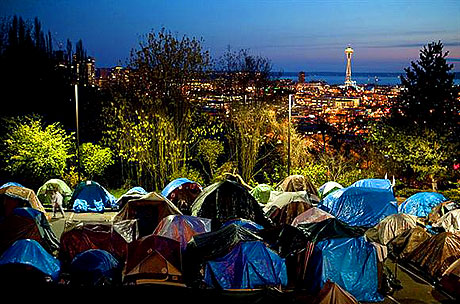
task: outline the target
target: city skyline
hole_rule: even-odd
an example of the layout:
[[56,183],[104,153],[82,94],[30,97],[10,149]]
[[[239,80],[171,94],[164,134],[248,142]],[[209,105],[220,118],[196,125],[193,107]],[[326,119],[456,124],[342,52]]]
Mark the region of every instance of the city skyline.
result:
[[249,49],[252,54],[265,57],[272,61],[274,71],[294,72],[299,71],[316,71],[345,72],[346,59],[343,51],[349,44],[354,50],[352,72],[400,72],[418,58],[420,49],[428,43],[439,40],[443,42],[445,51],[449,51],[448,62],[454,65],[454,72],[460,72],[460,4],[453,0],[434,1],[382,1],[362,0],[346,1],[330,0],[324,1],[280,0],[190,1],[116,1],[106,0],[94,2],[88,1],[35,1],[31,0],[21,1],[7,0],[0,3],[0,9],[3,18],[16,15],[26,19],[38,18],[46,31],[50,30],[55,40],[55,48],[64,47],[67,38],[74,42],[82,39],[89,56],[95,57],[97,67],[108,67],[126,63],[131,49],[136,48],[142,36],[153,30],[157,31],[163,27],[179,36],[203,38],[203,47],[214,57],[220,56],[229,46],[234,50]]

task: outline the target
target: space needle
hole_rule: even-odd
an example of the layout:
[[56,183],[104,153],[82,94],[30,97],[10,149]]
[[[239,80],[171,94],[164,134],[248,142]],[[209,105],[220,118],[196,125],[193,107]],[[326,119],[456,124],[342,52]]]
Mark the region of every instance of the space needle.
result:
[[349,45],[345,50],[346,57],[347,61],[346,71],[345,84],[346,87],[350,86],[354,86],[356,84],[355,82],[351,80],[351,58],[354,51]]

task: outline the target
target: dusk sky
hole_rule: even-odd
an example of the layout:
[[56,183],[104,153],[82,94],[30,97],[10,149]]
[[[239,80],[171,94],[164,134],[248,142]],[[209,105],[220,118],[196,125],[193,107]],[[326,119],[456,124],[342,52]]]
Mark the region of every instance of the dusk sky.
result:
[[275,71],[295,72],[302,71],[340,72],[345,70],[345,59],[344,50],[349,44],[354,49],[353,72],[401,72],[410,65],[410,61],[418,59],[420,48],[428,43],[441,40],[449,53],[449,62],[455,65],[455,71],[460,72],[460,0],[389,0],[385,1],[369,0],[207,0],[103,0],[99,1],[75,0],[0,0],[0,12],[3,17],[16,15],[26,19],[39,18],[44,29],[52,32],[56,48],[68,38],[75,44],[81,38],[89,56],[95,57],[97,67],[107,67],[126,62],[131,49],[137,47],[141,36],[153,30],[157,31],[163,27],[175,33],[203,39],[205,48],[216,58],[222,54],[229,45],[233,50],[249,49],[251,54],[267,57],[272,61]]

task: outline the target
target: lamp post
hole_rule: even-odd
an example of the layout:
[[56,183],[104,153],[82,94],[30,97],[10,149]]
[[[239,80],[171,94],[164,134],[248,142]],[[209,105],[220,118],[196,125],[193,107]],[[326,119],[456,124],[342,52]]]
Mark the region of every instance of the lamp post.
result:
[[288,144],[287,159],[288,157],[287,164],[287,170],[288,176],[290,176],[291,158],[291,124],[292,108],[292,104],[293,96],[291,93],[289,96],[289,104],[288,109],[289,107],[288,122]]
[[78,177],[78,181],[79,183],[81,179],[80,174],[81,169],[80,162],[80,155],[79,148],[80,150],[79,137],[79,118],[78,113],[79,115],[78,106],[78,86],[79,85],[75,84],[75,95],[76,115],[76,137],[77,145],[76,149],[77,157],[77,163]]

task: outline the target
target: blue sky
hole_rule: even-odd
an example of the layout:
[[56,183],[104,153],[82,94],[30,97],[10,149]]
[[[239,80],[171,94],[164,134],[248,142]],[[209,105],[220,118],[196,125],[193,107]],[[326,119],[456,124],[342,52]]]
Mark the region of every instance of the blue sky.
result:
[[460,0],[389,0],[385,1],[363,0],[162,0],[134,0],[128,1],[116,0],[1,0],[0,5],[1,16],[19,15],[26,19],[38,17],[46,30],[51,30],[53,37],[64,45],[67,38],[75,42],[81,38],[88,54],[94,56],[98,67],[112,66],[126,61],[132,48],[136,48],[142,35],[162,27],[180,35],[203,38],[205,47],[217,58],[228,46],[236,50],[243,48],[250,49],[251,53],[269,58],[273,62],[274,70],[291,71],[329,71],[340,72],[345,69],[344,48],[349,44],[354,48],[353,67],[354,72],[400,72],[417,58],[421,47],[429,42],[441,40],[450,53],[449,59],[455,66],[455,71],[460,71]]

